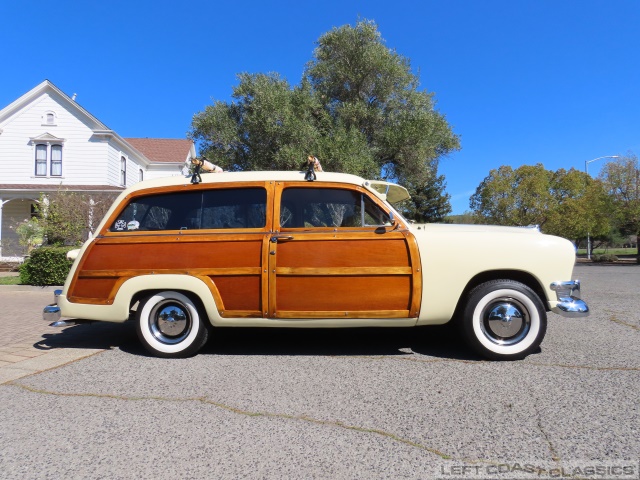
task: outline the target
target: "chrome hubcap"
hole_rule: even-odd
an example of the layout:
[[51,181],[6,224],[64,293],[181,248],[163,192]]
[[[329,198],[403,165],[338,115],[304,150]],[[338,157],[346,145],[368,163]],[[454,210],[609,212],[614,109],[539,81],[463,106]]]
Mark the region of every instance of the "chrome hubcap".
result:
[[174,300],[166,300],[154,306],[149,316],[149,326],[152,333],[156,339],[165,344],[176,344],[183,340],[189,335],[192,325],[192,321],[191,316],[187,308],[181,303]]
[[530,329],[530,317],[527,310],[523,304],[514,298],[508,297],[504,297],[496,299],[488,304],[483,311],[481,326],[484,334],[491,342],[501,345],[510,345],[515,344],[522,340],[526,336]]

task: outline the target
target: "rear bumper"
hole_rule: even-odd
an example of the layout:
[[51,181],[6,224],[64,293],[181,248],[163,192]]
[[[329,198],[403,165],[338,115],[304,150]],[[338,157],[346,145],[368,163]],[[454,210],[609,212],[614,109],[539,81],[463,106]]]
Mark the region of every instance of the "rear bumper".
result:
[[571,281],[563,281],[553,282],[550,286],[551,290],[555,291],[558,301],[556,306],[551,310],[563,316],[572,318],[579,317],[584,317],[589,315],[589,306],[580,297],[580,280],[573,280]]
[[61,317],[61,313],[60,308],[58,305],[58,297],[62,294],[62,290],[56,289],[54,292],[54,302],[43,309],[43,320],[49,322],[55,322],[59,321]]

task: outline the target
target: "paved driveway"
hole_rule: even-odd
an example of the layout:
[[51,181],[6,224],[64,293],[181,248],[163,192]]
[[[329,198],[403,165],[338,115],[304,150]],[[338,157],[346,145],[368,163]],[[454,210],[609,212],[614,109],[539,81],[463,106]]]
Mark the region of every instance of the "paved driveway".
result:
[[[0,371],[29,361],[32,368],[58,351],[81,359],[29,376],[13,376],[0,386],[0,470],[2,478],[363,478],[557,478],[564,474],[585,478],[638,478],[640,451],[640,301],[636,292],[640,283],[639,266],[585,266],[576,266],[575,276],[583,280],[583,295],[594,312],[586,319],[567,319],[551,314],[548,333],[540,352],[518,362],[484,362],[470,354],[447,328],[319,331],[295,331],[250,329],[220,330],[198,357],[173,361],[145,356],[130,325],[85,325],[52,332],[39,319],[41,306],[49,301],[50,293],[0,291],[0,304],[5,312],[9,305],[21,302],[20,310],[13,312],[27,328],[17,341],[44,354],[0,366]],[[0,333],[6,337],[10,321],[0,318]]]

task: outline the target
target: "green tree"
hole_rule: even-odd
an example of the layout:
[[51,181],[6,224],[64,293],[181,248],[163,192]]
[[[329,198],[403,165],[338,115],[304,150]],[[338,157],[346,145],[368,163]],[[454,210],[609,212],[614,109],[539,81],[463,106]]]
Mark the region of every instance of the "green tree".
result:
[[449,215],[444,219],[445,223],[456,224],[475,224],[477,221],[477,217],[470,211],[465,211],[464,213],[457,215]]
[[83,194],[66,190],[62,188],[57,191],[41,197],[38,207],[39,223],[42,228],[48,244],[53,245],[80,245],[88,238],[89,232],[93,232],[115,198],[117,194]]
[[[638,158],[635,154],[631,153],[615,161],[609,162],[604,165],[598,178],[604,183],[606,190],[610,197],[612,216],[622,233],[632,235],[640,235],[640,167]],[[640,264],[640,252],[636,259]]]
[[610,235],[612,224],[609,209],[609,200],[602,182],[581,171],[573,168],[567,171],[562,168],[553,173],[551,192],[554,199],[553,208],[549,211],[545,231],[549,233],[573,240],[576,244],[588,235],[597,239],[605,239]]
[[541,163],[534,166],[522,166],[514,170],[509,166],[501,166],[496,170],[492,170],[479,186],[469,202],[477,221],[491,224],[523,226],[537,224],[546,233],[562,236],[577,242],[589,233],[594,236],[608,235],[611,226],[607,206],[607,197],[602,182],[593,179],[585,173],[575,169],[552,171],[546,170]]
[[478,219],[489,224],[526,226],[536,224],[542,226],[546,223],[548,213],[553,201],[550,189],[552,173],[545,169],[541,163],[534,166],[523,165],[515,170],[509,166],[502,166],[497,169],[491,170],[488,176],[483,180],[470,200],[470,207]]
[[437,220],[450,211],[449,198],[444,192],[444,178],[437,173],[439,157],[459,148],[459,141],[443,115],[436,111],[432,94],[419,89],[419,77],[411,71],[409,60],[386,46],[374,22],[361,20],[354,26],[348,25],[333,29],[320,37],[312,60],[307,64],[300,85],[292,86],[277,74],[239,74],[239,84],[233,88],[232,102],[217,101],[194,116],[190,136],[199,143],[201,153],[215,163],[228,170],[288,170],[300,168],[307,155],[312,154],[320,159],[325,170],[350,173],[373,179],[384,178],[404,184],[415,197],[415,202],[404,212],[421,220]]

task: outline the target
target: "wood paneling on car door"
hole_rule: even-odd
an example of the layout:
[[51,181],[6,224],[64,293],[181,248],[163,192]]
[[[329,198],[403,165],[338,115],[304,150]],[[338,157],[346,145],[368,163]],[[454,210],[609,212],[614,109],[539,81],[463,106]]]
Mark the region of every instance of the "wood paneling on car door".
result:
[[[421,292],[421,281],[419,257],[414,238],[403,226],[341,227],[315,227],[308,225],[287,228],[279,226],[281,202],[280,195],[288,187],[301,185],[305,188],[347,188],[368,195],[363,189],[341,185],[315,184],[281,184],[276,187],[276,213],[274,217],[279,231],[274,234],[269,249],[269,315],[274,318],[404,318],[418,316]],[[383,210],[383,205],[375,199],[371,199]],[[304,208],[297,205],[289,205],[289,209]]]

